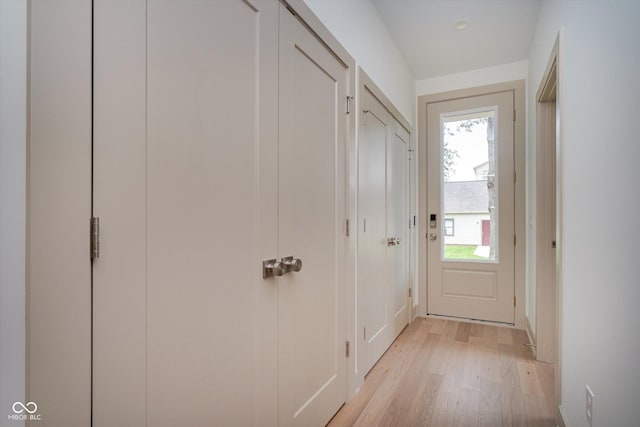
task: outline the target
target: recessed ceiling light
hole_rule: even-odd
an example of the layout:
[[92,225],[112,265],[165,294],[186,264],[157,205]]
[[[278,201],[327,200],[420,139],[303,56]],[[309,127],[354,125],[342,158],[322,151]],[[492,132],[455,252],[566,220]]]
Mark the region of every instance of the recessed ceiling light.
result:
[[468,27],[469,23],[469,20],[467,19],[458,19],[460,20],[456,21],[455,26],[458,30],[462,30]]

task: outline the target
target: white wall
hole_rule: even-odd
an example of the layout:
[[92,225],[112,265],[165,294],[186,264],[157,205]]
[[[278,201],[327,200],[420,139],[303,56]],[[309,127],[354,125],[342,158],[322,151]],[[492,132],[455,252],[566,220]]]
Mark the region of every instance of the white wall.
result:
[[640,370],[638,362],[640,351],[639,331],[640,271],[637,246],[640,241],[640,226],[635,215],[628,215],[640,208],[638,165],[640,146],[638,119],[640,115],[640,52],[637,43],[640,38],[640,2],[608,1],[587,1],[579,2],[550,0],[543,4],[530,56],[529,80],[529,170],[535,169],[535,95],[555,39],[562,27],[564,35],[560,46],[560,62],[561,178],[563,231],[559,241],[563,258],[561,265],[562,295],[562,408],[571,427],[588,426],[585,414],[585,385],[589,384],[595,393],[593,426],[637,426],[640,418]]
[[414,84],[415,80],[404,58],[401,54],[373,4],[368,0],[304,0],[316,15],[351,55],[359,66],[363,69],[412,126],[414,125],[415,111],[415,97]]
[[511,63],[454,74],[437,77],[416,81],[416,95],[419,96],[451,91],[507,82],[517,80],[526,80],[528,71],[528,61],[522,61]]
[[[24,401],[25,393],[25,244],[26,182],[26,124],[27,6],[24,0],[0,0],[0,7],[0,424],[4,425],[15,401]],[[23,425],[22,421],[11,421],[11,425]]]

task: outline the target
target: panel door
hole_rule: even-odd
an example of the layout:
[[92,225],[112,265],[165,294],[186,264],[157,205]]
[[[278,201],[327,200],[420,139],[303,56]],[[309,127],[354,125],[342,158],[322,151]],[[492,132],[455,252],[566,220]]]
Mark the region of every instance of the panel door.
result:
[[409,235],[408,148],[409,134],[385,108],[381,102],[368,90],[363,90],[360,101],[363,112],[361,118],[358,154],[358,266],[359,324],[362,329],[362,340],[359,352],[359,368],[367,373],[408,323],[410,310],[408,297],[409,281]]
[[326,424],[346,400],[346,258],[347,238],[345,232],[346,210],[346,138],[347,134],[346,95],[348,70],[285,7],[280,6],[279,192],[278,251],[280,257],[292,256],[302,260],[302,271],[288,273],[278,279],[279,306],[279,417],[281,425],[313,426]]
[[390,316],[393,326],[392,340],[402,331],[409,321],[410,312],[408,291],[410,282],[409,275],[409,222],[408,161],[409,133],[394,119],[391,131],[391,136],[388,141],[387,156],[387,182],[386,201],[387,220],[387,248],[388,282],[392,295],[390,302]]
[[427,108],[428,162],[428,313],[433,314],[510,323],[514,323],[514,160],[513,91],[429,104]]
[[361,331],[363,340],[358,353],[360,368],[367,373],[391,343],[394,328],[392,321],[393,295],[388,285],[393,273],[387,273],[393,265],[387,262],[387,148],[393,148],[391,141],[393,121],[391,116],[377,99],[366,90],[361,93],[360,102],[363,112],[361,116],[358,152],[358,183],[357,284],[359,299],[358,305]]
[[93,426],[134,425],[173,426],[184,425],[272,425],[276,423],[277,289],[274,282],[262,280],[261,261],[277,253],[277,39],[278,3],[242,1],[121,1],[94,3],[94,215],[101,218],[101,255],[93,264]]

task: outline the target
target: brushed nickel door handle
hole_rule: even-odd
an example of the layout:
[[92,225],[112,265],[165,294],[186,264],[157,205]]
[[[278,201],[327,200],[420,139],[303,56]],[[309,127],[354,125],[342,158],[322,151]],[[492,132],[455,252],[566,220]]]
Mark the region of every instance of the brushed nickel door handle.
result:
[[284,275],[286,273],[284,265],[280,262],[274,259],[263,261],[263,280],[272,277],[276,277]]
[[302,260],[298,258],[294,258],[293,256],[289,256],[281,259],[281,262],[284,267],[285,273],[292,272],[297,272],[301,271],[302,267]]

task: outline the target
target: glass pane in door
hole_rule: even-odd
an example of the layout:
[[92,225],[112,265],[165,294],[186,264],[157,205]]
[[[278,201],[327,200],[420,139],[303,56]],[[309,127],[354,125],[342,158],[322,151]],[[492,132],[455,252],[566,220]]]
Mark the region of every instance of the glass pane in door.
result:
[[493,109],[450,113],[441,116],[441,131],[442,211],[443,215],[442,228],[442,260],[498,261],[498,177],[497,139],[495,123],[497,112]]

